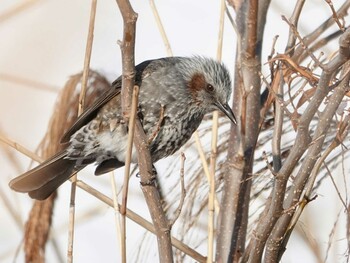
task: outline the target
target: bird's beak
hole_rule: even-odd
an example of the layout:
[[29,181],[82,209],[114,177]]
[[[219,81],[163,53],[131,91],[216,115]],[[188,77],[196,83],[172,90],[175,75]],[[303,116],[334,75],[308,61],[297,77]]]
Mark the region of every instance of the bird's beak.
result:
[[214,104],[216,105],[215,106],[221,111],[230,119],[232,123],[237,124],[237,122],[233,112],[232,111],[232,110],[228,104],[226,103],[227,104],[223,104],[219,102]]

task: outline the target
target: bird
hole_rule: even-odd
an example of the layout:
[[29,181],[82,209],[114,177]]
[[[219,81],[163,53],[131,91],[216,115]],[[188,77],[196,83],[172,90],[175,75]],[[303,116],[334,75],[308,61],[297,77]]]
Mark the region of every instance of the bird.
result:
[[[230,73],[224,64],[213,59],[201,56],[192,56],[190,57],[167,57],[144,61],[135,67],[135,85],[139,86],[139,98],[137,108],[137,114],[148,140],[152,163],[171,155],[172,155],[186,143],[202,122],[204,115],[215,110],[223,112],[233,124],[236,124],[236,118],[228,103],[232,91]],[[121,97],[122,75],[111,84],[113,85],[90,106],[85,109],[75,122],[62,137],[61,143],[66,145],[64,149],[36,167],[11,180],[8,186],[17,192],[28,193],[32,199],[43,200],[50,196],[55,190],[75,173],[92,163],[96,163],[95,175],[100,175],[124,166],[126,157],[128,130],[128,125],[124,120],[121,105]],[[131,161],[137,164],[137,153],[133,149]]]

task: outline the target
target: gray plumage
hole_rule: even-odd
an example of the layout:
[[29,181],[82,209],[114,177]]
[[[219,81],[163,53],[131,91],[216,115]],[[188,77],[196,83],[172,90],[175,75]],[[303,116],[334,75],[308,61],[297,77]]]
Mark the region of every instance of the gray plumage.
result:
[[[200,124],[205,114],[217,109],[223,111],[234,124],[236,119],[227,103],[231,92],[231,81],[228,71],[224,65],[211,59],[200,57],[171,57],[147,61],[136,66],[135,84],[140,87],[138,114],[150,144],[150,150],[153,162],[173,154],[186,143]],[[10,188],[20,192],[28,192],[31,197],[37,199],[45,199],[75,172],[79,171],[87,165],[93,163],[97,164],[95,174],[99,175],[120,167],[124,165],[127,142],[128,128],[122,117],[120,92],[121,84],[121,76],[112,85],[111,89],[98,99],[90,108],[86,109],[71,128],[63,137],[61,142],[69,142],[69,147],[33,169],[14,179],[10,183]],[[136,151],[133,151],[132,162],[137,162]]]

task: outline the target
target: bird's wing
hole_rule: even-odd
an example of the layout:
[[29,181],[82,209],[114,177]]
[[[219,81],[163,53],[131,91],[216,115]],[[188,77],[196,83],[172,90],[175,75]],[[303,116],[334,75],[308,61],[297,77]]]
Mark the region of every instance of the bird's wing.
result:
[[[61,143],[65,143],[69,142],[71,136],[77,131],[97,116],[99,110],[109,101],[120,94],[121,90],[122,80],[121,76],[113,82],[111,88],[107,91],[93,103],[90,107],[86,108],[67,132],[63,136],[61,139]],[[173,58],[163,58],[155,60],[151,60],[145,61],[139,64],[135,68],[136,73],[135,76],[135,84],[140,86],[143,79],[149,76],[154,72],[161,67],[168,66],[176,61],[176,58],[172,57]]]
[[119,94],[121,90],[121,79],[120,81],[120,85],[113,85],[111,89],[110,89],[106,92],[100,97],[89,107],[85,109],[75,122],[62,137],[60,142],[65,143],[69,141],[71,136],[83,126],[87,124],[89,122],[94,118],[95,118],[100,108],[113,98]]

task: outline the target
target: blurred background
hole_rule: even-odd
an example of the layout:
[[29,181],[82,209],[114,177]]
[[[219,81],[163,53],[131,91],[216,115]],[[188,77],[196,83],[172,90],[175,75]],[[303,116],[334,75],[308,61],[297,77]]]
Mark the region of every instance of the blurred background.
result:
[[[83,67],[90,12],[90,1],[76,0],[1,0],[0,8],[0,134],[34,151],[45,133],[58,93],[70,76],[82,71]],[[327,185],[318,189],[319,198],[308,206],[300,223],[302,230],[294,233],[282,262],[318,262],[312,249],[319,250],[326,262],[336,262],[346,254],[345,222],[340,215],[345,212],[340,207],[332,205],[338,193]],[[156,2],[157,7],[172,48],[173,54],[177,56],[202,55],[216,58],[220,2],[203,0],[169,0]],[[78,189],[76,203],[76,223],[74,245],[74,262],[120,262],[120,256],[114,210],[82,191]],[[31,162],[29,158],[0,143],[0,165],[1,169],[0,186],[0,262],[24,262],[21,243],[23,239],[23,227],[33,201],[28,196],[12,192],[8,187],[9,180],[29,169]],[[112,81],[121,74],[121,55],[117,41],[122,39],[122,20],[115,1],[98,1],[93,46],[91,61],[91,68],[98,71]],[[135,57],[137,63],[150,59],[167,56],[166,50],[148,1],[131,1],[134,9],[138,14]],[[66,183],[60,188],[55,206],[51,239],[55,241],[48,243],[47,262],[66,262],[70,183]],[[290,16],[296,1],[272,1],[272,7],[268,16],[265,41],[263,47],[263,58],[266,63],[275,34],[280,36],[275,48],[277,52],[283,53],[289,28],[281,19],[281,15]],[[137,259],[140,243],[145,237],[145,230],[128,220],[127,224],[128,230],[127,241],[129,262],[150,262],[157,258],[156,241],[152,235],[147,235],[147,243],[143,248],[148,255]],[[299,33],[307,34],[331,14],[327,4],[320,0],[309,0],[300,19]],[[226,18],[222,60],[230,69],[234,68],[236,37],[232,26]],[[128,207],[149,220],[148,212],[139,185],[139,179],[134,176],[131,180]],[[91,176],[91,169],[86,169],[78,176],[107,195],[111,197],[110,176],[98,177]],[[167,169],[170,162],[180,159],[177,155],[157,163],[160,174]],[[118,188],[122,183],[123,172],[121,168],[115,172]],[[302,231],[309,231],[313,242],[305,242]],[[201,253],[206,254],[206,246],[197,248]],[[333,46],[327,46],[324,51],[329,53]],[[335,242],[330,247],[330,238]]]

